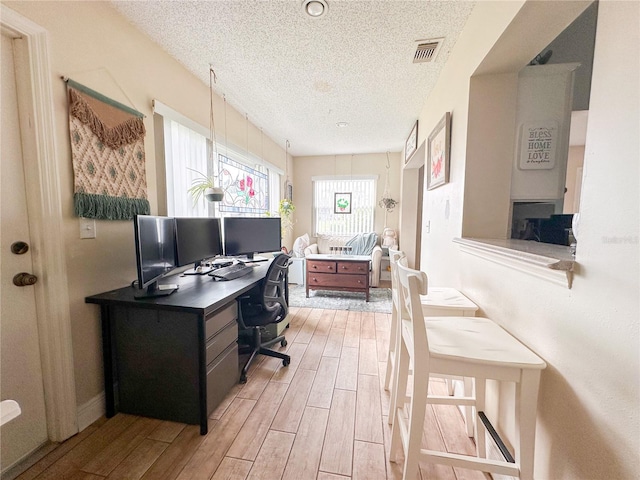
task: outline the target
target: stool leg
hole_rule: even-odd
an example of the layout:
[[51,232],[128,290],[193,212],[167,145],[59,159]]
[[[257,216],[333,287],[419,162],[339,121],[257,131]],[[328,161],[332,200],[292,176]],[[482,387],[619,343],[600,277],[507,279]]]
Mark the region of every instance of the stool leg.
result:
[[486,386],[486,379],[475,377],[475,400],[476,410],[474,420],[476,435],[475,439],[476,443],[477,456],[480,458],[486,458],[486,430],[483,423],[477,420],[477,413],[485,410]]
[[516,416],[517,420],[516,425],[519,445],[516,449],[515,456],[516,461],[520,466],[520,480],[532,480],[534,467],[535,435],[538,393],[540,378],[540,370],[522,370],[521,382],[516,384]]
[[390,331],[388,351],[387,362],[384,384],[384,389],[388,391],[390,386],[391,373],[396,355],[395,356],[396,348],[397,324],[397,311],[394,304],[392,308]]
[[[464,411],[465,423],[468,437],[473,438],[474,436],[474,414],[472,406],[464,406]],[[464,397],[471,397],[473,394],[473,378],[469,377],[463,377],[464,393]]]
[[425,412],[427,405],[427,394],[429,378],[429,373],[421,371],[423,369],[416,369],[414,364],[413,380],[412,384],[413,390],[409,413],[408,432],[407,446],[405,453],[405,461],[403,475],[403,480],[414,480],[417,475],[419,467],[420,453],[422,436],[424,429]]
[[[402,409],[406,394],[407,379],[410,367],[410,360],[408,357],[408,351],[406,354],[406,370],[404,364],[400,366],[399,353],[402,348],[406,348],[404,345],[398,323],[395,324],[394,349],[393,372],[391,373],[392,385],[389,403],[388,423],[391,424],[394,422],[396,410],[399,404]],[[405,375],[404,379],[404,387],[398,385],[397,381],[400,374]],[[387,368],[389,368],[389,358],[388,360]],[[396,316],[396,323],[398,320]]]
[[[398,399],[399,398],[404,399],[406,395],[408,378],[409,364],[409,357],[407,348],[402,340],[398,337],[399,344],[396,350],[396,367],[394,368],[392,398]],[[401,438],[399,417],[400,417],[404,406],[401,401],[399,405],[394,401],[390,406],[389,417],[392,418],[392,429],[390,449],[390,460],[394,462],[397,460],[399,451],[403,447]],[[402,392],[401,396],[398,392]]]

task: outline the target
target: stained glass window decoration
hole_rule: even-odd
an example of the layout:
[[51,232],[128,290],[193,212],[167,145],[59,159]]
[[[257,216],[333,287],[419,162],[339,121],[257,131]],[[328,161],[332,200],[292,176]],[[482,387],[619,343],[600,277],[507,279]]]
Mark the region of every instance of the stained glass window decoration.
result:
[[219,185],[225,191],[223,200],[219,205],[220,212],[244,214],[263,214],[269,210],[269,200],[268,175],[227,157],[219,153],[218,172]]

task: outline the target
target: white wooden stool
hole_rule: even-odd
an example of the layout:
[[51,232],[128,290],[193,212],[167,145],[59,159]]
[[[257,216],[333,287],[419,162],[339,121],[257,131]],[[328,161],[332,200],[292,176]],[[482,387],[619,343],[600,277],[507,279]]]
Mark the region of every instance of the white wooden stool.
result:
[[[478,306],[454,288],[442,287],[428,287],[428,294],[420,296],[424,316],[475,316]],[[391,378],[396,375],[395,370],[396,365],[395,361],[398,335],[398,317],[407,316],[406,310],[399,300],[397,273],[396,265],[398,260],[404,256],[404,252],[389,249],[390,264],[392,271],[392,310],[389,345],[384,386],[385,390],[389,390]],[[473,437],[474,433],[472,408],[468,406],[462,406],[468,436]],[[393,421],[397,399],[393,388],[391,394],[388,420],[391,425]],[[463,381],[465,397],[471,395],[473,386],[471,378],[459,378]],[[445,378],[450,395],[454,394],[453,377]]]
[[[395,407],[390,450],[390,459],[395,462],[402,448],[404,452],[403,480],[413,480],[417,477],[419,460],[533,480],[535,436],[538,391],[541,370],[547,367],[543,360],[494,322],[486,318],[468,317],[424,317],[420,295],[426,293],[427,279],[425,273],[407,268],[405,257],[398,260],[399,296],[409,315],[401,320],[397,355],[398,377],[394,384],[395,389],[405,395],[407,389],[409,365],[413,361],[412,394],[407,420],[403,414],[404,406],[401,402]],[[466,405],[475,407],[479,417],[484,418],[486,379],[516,382],[515,409],[516,420],[515,457],[512,462],[486,459],[485,423],[475,420],[477,456],[472,456],[420,449],[426,404]],[[475,378],[475,395],[462,397],[428,395],[429,377],[433,376],[454,375]],[[488,430],[495,439],[496,435],[492,427]]]
[[[445,316],[475,316],[479,308],[476,304],[469,299],[456,289],[447,287],[429,287],[426,295],[420,295],[423,314],[426,317]],[[469,377],[456,378],[450,377],[445,379],[449,391],[449,395],[454,395],[454,381],[462,380],[464,396],[471,396],[473,387],[473,379]],[[470,406],[461,406],[464,415],[467,434],[470,438],[475,435],[473,423],[473,408]]]

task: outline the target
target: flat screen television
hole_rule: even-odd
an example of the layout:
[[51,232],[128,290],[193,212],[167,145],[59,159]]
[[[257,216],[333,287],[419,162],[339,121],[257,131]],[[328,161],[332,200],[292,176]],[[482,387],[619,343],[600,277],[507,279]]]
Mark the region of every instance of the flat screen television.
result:
[[212,269],[203,265],[203,261],[223,254],[221,231],[221,223],[219,218],[205,217],[176,217],[175,221],[177,262],[178,266],[182,266],[193,264],[193,268],[182,272],[185,274],[205,274],[211,271]]
[[177,267],[175,235],[175,222],[174,218],[147,215],[137,215],[134,219],[135,244],[138,280],[138,288],[142,291],[134,296],[138,298],[143,298],[169,295],[178,288],[174,285],[159,285],[158,281]]
[[278,217],[225,217],[223,222],[224,244],[224,254],[228,257],[233,257],[246,256],[247,260],[254,261],[268,260],[266,258],[254,257],[254,253],[277,252],[281,251],[281,219]]

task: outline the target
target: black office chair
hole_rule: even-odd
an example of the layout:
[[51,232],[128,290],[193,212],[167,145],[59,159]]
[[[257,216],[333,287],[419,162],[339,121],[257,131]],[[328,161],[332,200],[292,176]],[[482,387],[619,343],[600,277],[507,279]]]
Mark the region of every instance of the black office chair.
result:
[[266,325],[278,323],[286,318],[288,311],[288,307],[285,297],[287,271],[290,261],[290,255],[280,254],[274,258],[260,287],[255,289],[248,295],[239,298],[238,322],[241,329],[251,330],[252,336],[249,347],[239,349],[241,354],[250,352],[250,356],[244,366],[240,378],[240,383],[245,383],[247,378],[247,372],[251,363],[257,354],[261,354],[282,359],[284,367],[290,364],[290,356],[283,353],[271,350],[267,347],[279,342],[283,347],[288,344],[283,334],[265,342],[262,341],[262,330]]

